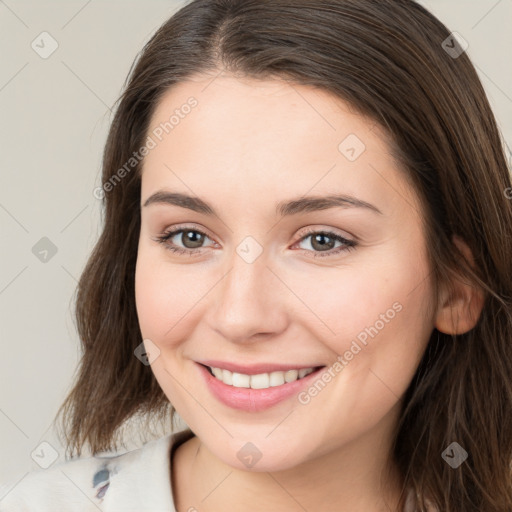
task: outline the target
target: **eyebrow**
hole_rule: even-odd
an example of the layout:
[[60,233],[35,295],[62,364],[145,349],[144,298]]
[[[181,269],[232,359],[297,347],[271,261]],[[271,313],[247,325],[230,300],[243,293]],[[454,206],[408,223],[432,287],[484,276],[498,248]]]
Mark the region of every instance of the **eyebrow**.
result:
[[[276,213],[282,217],[339,207],[344,208],[363,208],[382,215],[382,211],[372,204],[347,194],[335,194],[324,196],[307,196],[281,202],[276,205]],[[206,215],[220,217],[212,206],[198,197],[180,193],[161,190],[153,194],[144,202],[143,206],[146,207],[152,204],[165,204],[177,206],[191,210]]]

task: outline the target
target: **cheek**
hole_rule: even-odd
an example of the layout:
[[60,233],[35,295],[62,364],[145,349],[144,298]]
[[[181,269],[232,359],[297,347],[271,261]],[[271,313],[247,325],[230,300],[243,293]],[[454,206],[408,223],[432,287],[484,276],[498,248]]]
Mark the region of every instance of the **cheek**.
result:
[[[357,266],[348,265],[330,270],[320,269],[315,273],[309,273],[306,278],[295,279],[294,292],[300,297],[305,297],[308,310],[302,320],[314,339],[320,340],[335,354],[343,357],[347,365],[344,369],[345,378],[354,378],[368,372],[370,368],[379,368],[390,380],[396,372],[401,377],[406,374],[411,377],[421,357],[433,327],[432,319],[426,315],[431,295],[428,264],[426,255],[417,250],[418,245],[404,243],[376,257],[369,254],[357,262]],[[402,364],[406,370],[399,370]]]
[[[319,293],[323,286],[329,283],[315,280],[304,282],[303,294],[310,285],[308,304],[314,305],[315,314],[329,326],[329,331],[316,320],[309,322],[310,331],[335,354],[329,368],[332,376],[327,385],[316,383],[300,397],[301,403],[327,416],[337,440],[365,430],[379,421],[393,409],[409,385],[424,352],[432,329],[432,322],[425,314],[429,293],[428,268],[424,260],[398,259],[395,254],[393,269],[382,260],[380,265],[366,265],[364,273],[347,268],[339,274],[338,286],[334,287],[331,282],[329,293]],[[324,386],[330,391],[322,392]]]
[[161,248],[140,247],[137,262],[135,276],[135,294],[137,311],[142,337],[150,339],[163,350],[175,348],[181,340],[186,339],[201,313],[202,304],[201,299],[213,284],[204,281],[204,276],[199,278],[197,268],[194,264],[186,265],[176,265],[166,261]]
[[[191,406],[182,392],[182,388],[176,380],[176,368],[179,364],[180,352],[183,346],[182,341],[189,336],[193,325],[198,320],[194,318],[195,310],[194,306],[198,301],[188,273],[164,261],[161,254],[154,248],[139,247],[135,276],[135,294],[137,314],[142,337],[145,341],[149,339],[158,348],[162,357],[158,357],[151,363],[151,370],[162,389],[173,406],[182,411],[186,411]],[[146,348],[150,348],[152,344],[146,344]]]
[[[158,265],[150,261],[143,252],[138,255],[135,277],[135,291],[137,312],[142,335],[145,338],[156,339],[160,339],[159,332],[163,329],[165,323],[169,328],[172,323],[169,313],[173,311],[173,305],[169,301],[169,294],[164,294],[165,286],[165,277],[158,270]],[[164,317],[164,311],[168,312]]]
[[428,291],[425,286],[417,286],[426,275],[427,270],[420,266],[408,263],[408,266],[399,266],[392,272],[383,272],[382,267],[373,269],[368,264],[363,272],[355,268],[349,268],[325,275],[310,275],[295,281],[294,291],[297,296],[305,298],[304,303],[308,310],[303,318],[315,332],[317,338],[327,341],[338,353],[344,349],[347,340],[358,338],[364,341],[364,333],[374,325],[380,333],[392,326],[399,330],[410,324],[417,326],[425,320],[421,313],[426,309],[425,295]]

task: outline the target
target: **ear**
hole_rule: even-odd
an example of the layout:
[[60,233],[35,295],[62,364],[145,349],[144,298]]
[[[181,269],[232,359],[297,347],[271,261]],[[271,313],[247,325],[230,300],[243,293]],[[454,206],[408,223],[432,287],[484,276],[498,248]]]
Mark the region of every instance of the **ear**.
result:
[[[473,328],[477,323],[481,313],[485,299],[483,290],[461,280],[461,279],[455,279],[450,283],[443,283],[441,291],[441,298],[435,319],[435,326],[438,331],[448,334],[462,334],[467,332]],[[474,260],[470,249],[461,238],[454,236],[453,241],[474,269]]]

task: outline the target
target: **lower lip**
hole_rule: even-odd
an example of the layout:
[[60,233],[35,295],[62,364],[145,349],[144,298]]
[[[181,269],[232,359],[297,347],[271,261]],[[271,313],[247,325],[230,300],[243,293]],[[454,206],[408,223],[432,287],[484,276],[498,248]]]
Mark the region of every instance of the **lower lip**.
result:
[[240,388],[225,384],[210,374],[209,370],[196,362],[208,386],[213,395],[222,403],[232,408],[249,412],[258,412],[269,408],[298,393],[312,381],[325,367],[320,368],[305,377],[289,383],[264,389]]

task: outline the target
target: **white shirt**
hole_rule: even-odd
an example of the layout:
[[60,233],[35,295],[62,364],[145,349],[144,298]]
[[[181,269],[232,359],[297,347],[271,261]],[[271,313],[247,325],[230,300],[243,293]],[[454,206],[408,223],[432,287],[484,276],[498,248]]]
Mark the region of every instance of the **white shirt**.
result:
[[[171,452],[194,435],[190,428],[147,443],[140,448],[118,455],[112,455],[77,458],[62,462],[49,468],[29,472],[21,480],[0,485],[0,512],[176,512],[171,485]],[[404,512],[413,512],[411,500],[413,493],[409,493]]]
[[0,512],[152,512],[176,512],[172,492],[170,462],[172,450],[193,436],[192,432],[188,429],[146,443],[142,447],[122,454],[77,458],[61,462],[48,468],[29,472],[19,481],[6,483],[0,486]]

